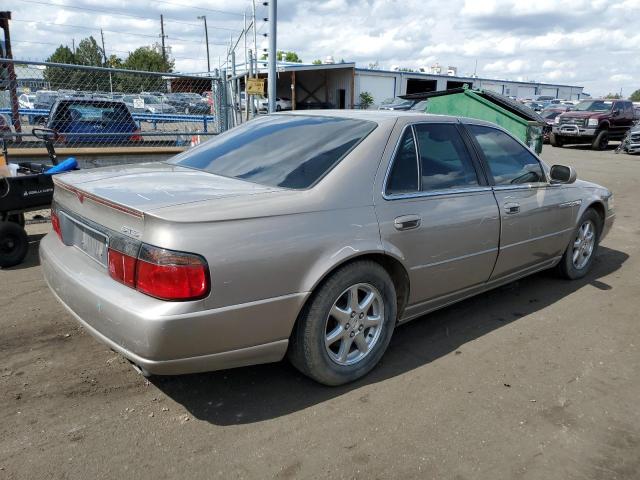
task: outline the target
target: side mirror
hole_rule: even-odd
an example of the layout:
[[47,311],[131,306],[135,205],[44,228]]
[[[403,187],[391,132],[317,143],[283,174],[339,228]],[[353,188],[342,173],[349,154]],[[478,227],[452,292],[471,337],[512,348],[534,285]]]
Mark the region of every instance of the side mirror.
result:
[[577,172],[573,167],[561,165],[553,165],[550,170],[551,183],[558,184],[570,184],[575,182],[577,178]]
[[619,109],[615,109],[612,111],[612,115],[615,116],[619,116],[621,114],[621,110]]

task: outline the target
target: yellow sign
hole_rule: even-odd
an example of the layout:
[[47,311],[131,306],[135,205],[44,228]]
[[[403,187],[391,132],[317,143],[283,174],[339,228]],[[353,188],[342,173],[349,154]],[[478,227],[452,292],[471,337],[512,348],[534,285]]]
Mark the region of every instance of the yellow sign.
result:
[[264,79],[258,79],[260,78],[252,79],[251,78],[247,80],[247,95],[264,95],[264,86],[265,82]]

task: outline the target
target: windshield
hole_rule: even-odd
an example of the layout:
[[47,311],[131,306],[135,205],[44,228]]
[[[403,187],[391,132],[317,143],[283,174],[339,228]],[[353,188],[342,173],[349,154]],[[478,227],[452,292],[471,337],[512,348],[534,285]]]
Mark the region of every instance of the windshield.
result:
[[579,103],[574,109],[576,111],[580,111],[603,112],[608,111],[612,109],[613,102],[609,101],[596,100],[594,101],[584,101]]
[[375,128],[376,124],[369,121],[319,116],[285,115],[275,115],[261,118],[239,126],[192,150],[187,151],[173,158],[169,163],[206,171],[213,174],[245,180],[266,185],[297,189],[308,188],[339,163],[341,159]]
[[145,103],[150,104],[160,104],[161,102],[156,97],[150,96],[143,96],[142,98],[144,99]]

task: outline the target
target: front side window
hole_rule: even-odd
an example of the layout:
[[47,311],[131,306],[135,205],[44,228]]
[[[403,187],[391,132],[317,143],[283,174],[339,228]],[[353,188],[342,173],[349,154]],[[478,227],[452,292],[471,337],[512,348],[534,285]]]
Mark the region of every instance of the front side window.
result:
[[469,153],[455,124],[416,124],[415,131],[420,162],[421,191],[434,191],[477,186],[478,182],[476,173]]
[[235,178],[265,185],[296,189],[303,189],[311,186],[333,168],[361,141],[377,126],[375,122],[335,117],[292,115],[274,115],[257,119],[230,130],[192,150],[188,150],[172,159],[170,163],[196,169],[223,176]]
[[512,185],[545,182],[545,178],[540,163],[531,152],[510,136],[503,132],[494,128],[476,125],[467,125],[468,129],[476,140],[483,153],[496,185]]

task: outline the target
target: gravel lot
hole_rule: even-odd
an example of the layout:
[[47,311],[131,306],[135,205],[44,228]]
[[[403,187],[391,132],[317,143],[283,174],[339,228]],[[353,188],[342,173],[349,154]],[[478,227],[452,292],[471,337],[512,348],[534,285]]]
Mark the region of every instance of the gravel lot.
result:
[[570,479],[637,479],[640,475],[640,256],[640,158],[578,148],[555,149],[545,145],[544,158],[549,162],[576,166],[579,177],[605,184],[616,193],[617,224],[601,247],[591,275],[578,282],[566,282],[544,272],[430,315],[398,329],[383,362],[364,380],[339,388],[325,388],[301,376],[286,362],[243,369],[145,381],[123,359],[82,331],[51,295],[43,281],[35,247],[49,224],[29,225],[33,247],[25,265],[0,273],[0,479],[91,478],[305,478]]

